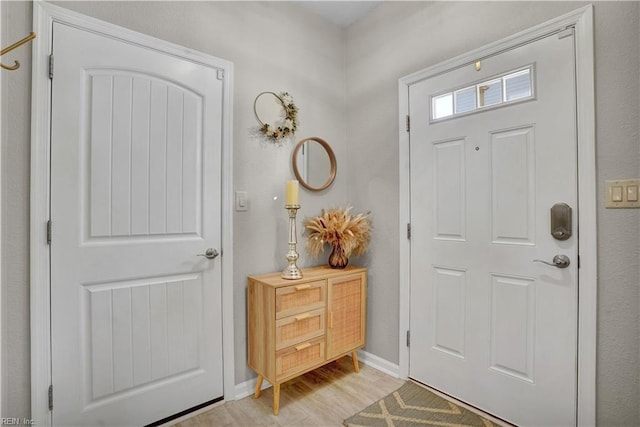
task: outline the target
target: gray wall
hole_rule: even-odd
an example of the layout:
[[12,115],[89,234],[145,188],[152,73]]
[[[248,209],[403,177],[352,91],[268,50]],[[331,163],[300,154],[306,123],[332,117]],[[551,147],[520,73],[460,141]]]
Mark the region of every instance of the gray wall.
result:
[[[346,120],[343,114],[346,100],[344,92],[344,42],[341,30],[292,3],[278,2],[58,2],[62,6],[84,14],[232,61],[234,65],[234,188],[249,192],[249,211],[234,214],[234,309],[236,384],[256,376],[247,365],[246,330],[246,277],[252,274],[282,270],[286,265],[288,215],[283,207],[286,179],[294,179],[291,164],[291,155],[294,143],[270,144],[255,136],[255,129],[258,125],[253,113],[253,103],[257,94],[264,91],[289,91],[299,109],[300,125],[296,133],[296,140],[311,136],[320,136],[332,145],[338,158],[346,159]],[[346,199],[346,173],[339,173],[332,187],[323,193],[311,193],[301,189],[299,218],[316,214],[325,206],[344,204]],[[318,262],[306,257],[301,245],[299,266],[313,265]]]
[[[344,78],[344,31],[291,2],[64,2],[56,4],[72,10],[232,61],[235,67],[234,104],[234,180],[236,189],[248,191],[249,211],[234,214],[234,295],[236,382],[240,383],[256,375],[247,367],[245,291],[247,275],[282,270],[286,264],[288,218],[284,206],[285,182],[293,177],[290,159],[294,141],[276,145],[265,142],[256,136],[253,103],[255,96],[262,91],[290,91],[299,110],[300,121],[296,141],[304,137],[319,136],[333,146],[340,168],[332,188],[320,193],[311,193],[301,188],[299,218],[318,214],[322,207],[346,204],[346,131]],[[14,72],[2,71],[2,101],[11,102],[11,109],[3,109],[2,163],[2,263],[3,393],[2,416],[28,417],[30,412],[29,278],[30,88],[30,49],[28,45],[7,56],[21,60],[23,67]],[[32,3],[28,2],[4,2],[0,3],[2,24],[2,47],[23,37],[31,30]],[[309,259],[301,245],[299,266],[314,265],[325,260]]]
[[[21,417],[30,415],[29,389],[30,385],[29,286],[29,193],[30,171],[29,165],[30,147],[30,90],[31,72],[30,47],[9,53],[1,58],[4,64],[16,59],[23,65],[15,72],[0,71],[0,85],[2,108],[1,182],[2,256],[1,262],[2,322],[2,416]],[[31,28],[31,5],[26,3],[14,4],[0,2],[0,10],[2,47],[26,36]]]
[[[398,202],[398,78],[581,7],[584,3],[570,2],[386,2],[347,30],[347,79],[348,155],[349,161],[348,192],[354,204],[375,212],[376,231],[368,266],[370,270],[368,351],[393,362],[398,362],[398,264],[397,260],[399,219]],[[607,210],[603,208],[605,179],[640,177],[640,72],[640,15],[638,2],[611,2],[595,4],[596,108],[597,143],[599,287],[598,296],[597,418],[600,425],[637,425],[640,418],[638,403],[640,399],[640,292],[640,210]]]
[[[234,258],[236,383],[242,382],[255,376],[246,366],[245,283],[246,275],[281,269],[286,248],[286,217],[282,208],[285,180],[292,176],[289,160],[292,144],[273,147],[254,138],[253,97],[262,90],[289,90],[300,108],[301,125],[297,137],[320,136],[333,146],[338,160],[338,177],[331,190],[318,194],[301,191],[302,216],[313,215],[323,207],[351,203],[359,211],[372,210],[375,229],[371,252],[358,261],[370,267],[369,286],[368,351],[391,362],[398,363],[398,142],[397,78],[580,7],[581,3],[425,2],[387,2],[375,9],[373,13],[344,32],[291,3],[267,2],[156,3],[110,2],[66,3],[65,7],[235,62],[234,137],[234,188],[249,191],[250,211],[235,214]],[[25,417],[29,416],[29,200],[30,61],[26,47],[12,55],[24,64],[18,72],[1,71],[2,109],[2,310],[3,416]],[[640,219],[638,210],[605,210],[599,203],[598,418],[600,425],[635,425],[640,417],[640,319]],[[640,77],[640,12],[637,2],[596,3],[596,75],[599,201],[603,199],[603,180],[640,175]],[[31,4],[27,2],[1,2],[2,46],[25,36],[31,28]],[[300,264],[309,265],[324,261],[304,258]]]

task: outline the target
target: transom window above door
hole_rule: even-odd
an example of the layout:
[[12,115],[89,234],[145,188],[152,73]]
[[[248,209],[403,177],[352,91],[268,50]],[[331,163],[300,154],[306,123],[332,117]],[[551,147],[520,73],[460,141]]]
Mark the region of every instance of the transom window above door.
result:
[[524,68],[517,69],[492,78],[457,89],[452,89],[440,94],[431,96],[431,122],[434,122],[462,115],[469,114],[504,105],[529,100],[535,97],[533,81],[534,67],[531,65]]

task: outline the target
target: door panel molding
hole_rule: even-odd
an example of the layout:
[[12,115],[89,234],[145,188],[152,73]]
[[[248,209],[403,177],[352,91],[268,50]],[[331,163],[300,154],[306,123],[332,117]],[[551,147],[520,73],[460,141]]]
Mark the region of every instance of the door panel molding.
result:
[[399,93],[399,210],[400,214],[399,229],[400,271],[399,300],[399,373],[401,377],[409,377],[409,351],[404,338],[410,327],[410,241],[406,236],[406,224],[410,222],[410,170],[409,133],[405,131],[405,121],[409,114],[409,89],[410,85],[474,62],[481,58],[495,55],[573,26],[575,31],[578,161],[578,175],[579,223],[580,235],[578,250],[581,262],[578,277],[580,292],[578,303],[578,344],[577,425],[595,425],[596,390],[597,272],[596,182],[594,61],[593,6],[589,5],[519,33],[401,78],[398,83]]
[[50,253],[47,241],[47,222],[50,217],[50,151],[51,83],[49,76],[49,56],[53,47],[52,32],[54,22],[61,23],[169,54],[191,62],[224,70],[222,128],[222,188],[221,237],[224,256],[221,260],[222,269],[223,345],[224,374],[223,385],[225,400],[235,399],[235,384],[233,314],[233,292],[232,187],[232,112],[233,64],[228,61],[130,30],[44,2],[34,1],[33,26],[39,37],[34,40],[32,54],[31,181],[30,255],[31,369],[31,415],[37,425],[52,425],[48,391],[52,377],[51,364],[50,307],[51,295],[49,290],[50,276]]

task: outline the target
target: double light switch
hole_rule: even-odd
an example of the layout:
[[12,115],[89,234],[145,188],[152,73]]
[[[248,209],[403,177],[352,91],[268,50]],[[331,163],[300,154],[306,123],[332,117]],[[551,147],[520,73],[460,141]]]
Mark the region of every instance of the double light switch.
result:
[[640,179],[630,179],[626,180],[620,180],[606,181],[606,208],[640,208],[639,190],[640,184]]

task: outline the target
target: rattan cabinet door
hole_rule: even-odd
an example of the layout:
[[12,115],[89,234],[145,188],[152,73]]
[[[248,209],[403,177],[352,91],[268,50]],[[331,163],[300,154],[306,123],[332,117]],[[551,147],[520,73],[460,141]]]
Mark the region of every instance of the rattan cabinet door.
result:
[[364,347],[366,334],[366,273],[362,272],[328,279],[328,299],[327,356],[328,360],[362,347]]

